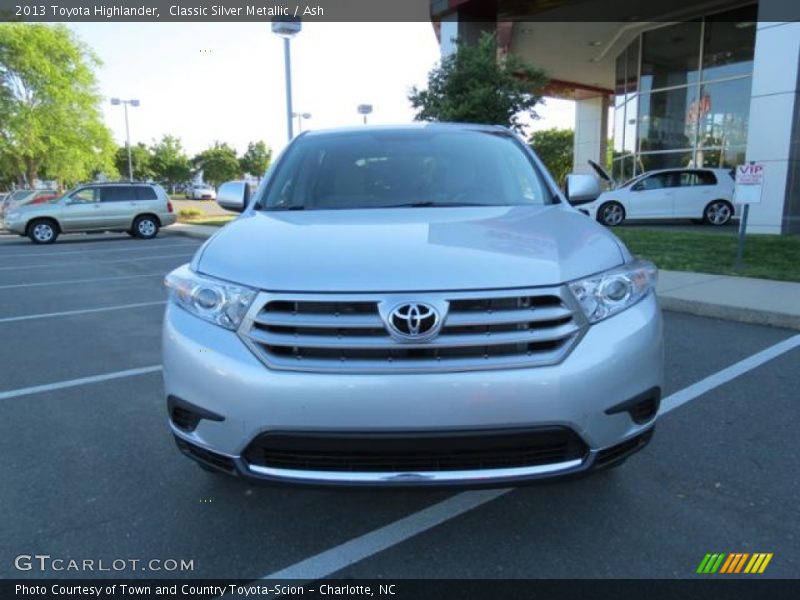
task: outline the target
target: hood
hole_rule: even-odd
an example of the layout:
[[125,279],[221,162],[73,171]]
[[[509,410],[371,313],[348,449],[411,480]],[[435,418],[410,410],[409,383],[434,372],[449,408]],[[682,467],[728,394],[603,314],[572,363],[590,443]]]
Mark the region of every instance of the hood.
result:
[[248,212],[222,229],[208,241],[192,265],[201,273],[264,290],[306,292],[391,292],[507,288],[558,284],[621,265],[624,256],[616,238],[600,225],[561,205],[544,206],[428,208]]
[[605,181],[611,185],[612,187],[616,187],[616,182],[611,176],[606,169],[605,169],[596,162],[590,159],[586,161],[595,172],[601,180]]

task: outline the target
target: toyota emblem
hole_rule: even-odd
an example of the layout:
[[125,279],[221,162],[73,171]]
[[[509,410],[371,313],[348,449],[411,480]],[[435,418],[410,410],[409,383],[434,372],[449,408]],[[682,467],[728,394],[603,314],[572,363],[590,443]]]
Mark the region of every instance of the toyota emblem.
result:
[[434,307],[426,303],[408,302],[397,306],[388,313],[387,324],[390,332],[400,339],[417,341],[432,337],[438,332],[440,321],[439,313]]

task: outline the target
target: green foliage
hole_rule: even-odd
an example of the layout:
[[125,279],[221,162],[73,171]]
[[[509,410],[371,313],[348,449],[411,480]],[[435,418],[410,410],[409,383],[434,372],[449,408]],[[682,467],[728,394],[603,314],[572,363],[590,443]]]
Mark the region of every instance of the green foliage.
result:
[[[131,161],[133,169],[133,180],[140,181],[148,181],[154,179],[154,171],[152,167],[152,157],[151,150],[145,144],[141,142],[131,147]],[[129,178],[128,156],[127,143],[123,146],[120,146],[115,154],[114,163],[117,170],[121,175],[124,180]]]
[[249,143],[247,150],[239,159],[240,168],[243,173],[258,177],[263,176],[270,164],[272,152],[263,141]]
[[193,160],[195,167],[203,170],[203,180],[217,187],[223,182],[241,177],[242,171],[235,150],[225,143],[215,142],[213,146],[199,154]]
[[179,138],[165,134],[160,142],[154,143],[151,149],[151,168],[154,174],[154,178],[169,188],[173,190],[175,185],[188,181],[191,177],[192,171],[189,160],[183,149]]
[[29,183],[38,178],[54,178],[62,185],[70,185],[101,171],[111,175],[117,174],[113,162],[115,148],[110,131],[103,123],[100,109],[101,97],[97,90],[93,69],[100,64],[97,56],[65,26],[24,23],[0,23],[0,165],[6,177],[12,176],[21,182],[26,179]]
[[538,118],[534,108],[541,99],[539,92],[548,80],[543,71],[527,64],[513,54],[498,62],[496,36],[483,34],[475,47],[459,42],[457,52],[443,60],[440,66],[429,72],[427,90],[412,88],[409,99],[416,112],[415,119],[423,121],[466,122],[505,125],[521,133],[523,127],[519,120],[520,114],[526,114],[533,118]]
[[563,185],[566,177],[573,169],[574,143],[574,131],[570,129],[551,128],[546,130],[536,131],[529,137],[529,143],[550,172],[559,185]]

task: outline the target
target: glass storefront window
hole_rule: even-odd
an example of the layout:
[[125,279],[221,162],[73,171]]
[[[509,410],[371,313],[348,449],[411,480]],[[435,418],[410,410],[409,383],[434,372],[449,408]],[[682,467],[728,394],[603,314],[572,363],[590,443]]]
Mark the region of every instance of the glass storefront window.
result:
[[687,149],[694,146],[697,104],[695,86],[639,95],[639,103],[638,132],[640,148],[641,152],[660,150]]
[[707,81],[752,73],[757,19],[757,4],[730,11],[706,18],[703,49],[703,66],[702,79]]
[[744,161],[747,142],[754,51],[758,9],[755,3],[732,10],[709,15],[700,20],[657,27],[638,36],[618,55],[615,66],[613,168],[615,179],[620,180],[652,169],[697,166],[727,168]]
[[696,162],[698,166],[713,168],[732,168],[737,165],[745,163],[746,151],[746,146],[736,146],[738,147],[718,148],[708,148],[698,149]]
[[747,137],[752,77],[746,77],[738,79],[703,85],[700,93],[702,110],[699,114],[698,137],[698,148],[714,146],[720,146],[724,147],[746,145]]
[[696,83],[698,78],[700,50],[701,24],[698,20],[663,27],[644,33],[643,40],[640,90],[644,92],[650,90]]
[[632,156],[622,156],[612,161],[612,171],[611,173],[612,177],[616,182],[620,183],[630,180],[634,175],[634,162]]
[[628,101],[626,105],[624,127],[624,136],[623,149],[627,152],[632,153],[636,152],[638,108],[639,100],[639,96],[634,96]]
[[616,58],[615,73],[615,106],[618,106],[625,101],[626,55],[625,50]]
[[620,153],[623,149],[623,143],[625,127],[625,105],[615,106],[614,113],[613,144],[613,150]]
[[626,61],[626,72],[624,86],[625,91],[629,97],[637,92],[638,82],[639,60],[639,38],[637,37],[626,49],[625,53]]
[[692,155],[692,151],[685,151],[681,152],[651,153],[643,153],[639,155],[640,164],[643,171],[649,171],[658,169],[677,168],[693,166]]

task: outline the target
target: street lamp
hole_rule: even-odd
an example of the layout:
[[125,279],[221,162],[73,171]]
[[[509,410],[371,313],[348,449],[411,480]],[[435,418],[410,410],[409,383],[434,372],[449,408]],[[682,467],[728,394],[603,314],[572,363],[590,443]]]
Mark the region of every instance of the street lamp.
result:
[[293,118],[292,103],[290,42],[291,38],[301,31],[301,23],[299,19],[274,19],[271,26],[272,32],[284,39],[284,60],[286,101],[287,117],[287,132],[289,142],[293,137]]
[[124,105],[125,124],[126,130],[126,136],[128,157],[129,179],[133,182],[132,159],[129,130],[128,112],[127,108],[129,104],[133,107],[138,107],[140,103],[139,99],[122,100],[119,98],[111,98],[110,103],[115,106],[122,104]]
[[308,112],[302,113],[292,112],[292,116],[297,118],[298,120],[298,133],[302,132],[302,119],[310,119],[312,115]]
[[374,107],[370,104],[360,104],[357,108],[357,112],[363,116],[363,122],[366,126],[367,122],[367,115],[371,113]]

